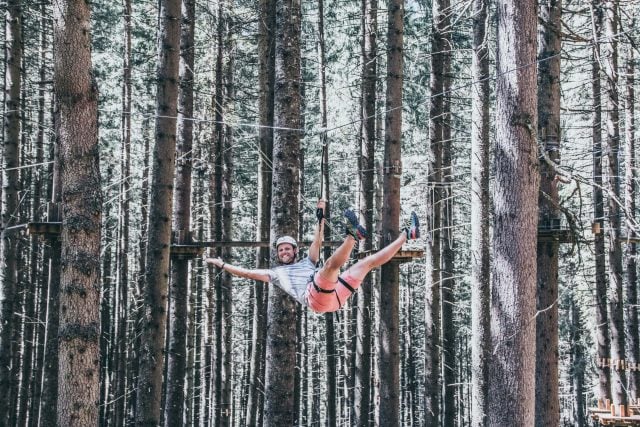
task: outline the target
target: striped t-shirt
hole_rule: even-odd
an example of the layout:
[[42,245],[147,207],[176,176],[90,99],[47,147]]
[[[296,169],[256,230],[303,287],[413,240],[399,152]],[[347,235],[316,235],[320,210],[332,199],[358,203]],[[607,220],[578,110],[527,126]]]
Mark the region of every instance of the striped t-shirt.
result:
[[316,269],[315,264],[311,261],[309,257],[306,257],[298,262],[293,264],[278,266],[269,270],[270,282],[279,287],[288,294],[303,305],[307,305],[305,294],[307,288],[307,284],[312,280],[312,277]]

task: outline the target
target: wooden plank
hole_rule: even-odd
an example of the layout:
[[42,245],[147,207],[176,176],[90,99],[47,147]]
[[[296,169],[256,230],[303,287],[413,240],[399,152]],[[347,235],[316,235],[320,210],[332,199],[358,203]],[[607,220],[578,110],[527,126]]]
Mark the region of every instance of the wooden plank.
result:
[[537,234],[538,242],[552,242],[557,241],[560,243],[573,243],[574,241],[573,234],[570,229],[542,229],[538,228]]
[[186,259],[195,258],[202,256],[204,252],[205,248],[194,244],[190,244],[188,245],[171,245],[170,250],[170,256],[174,258]]
[[[400,250],[396,254],[392,259],[393,261],[401,263],[413,261],[414,259],[418,259],[424,257],[424,250]],[[357,254],[357,259],[362,259],[378,251],[364,251]]]
[[620,236],[618,240],[619,241],[622,243],[640,243],[640,236],[634,235],[629,235],[625,236]]
[[61,232],[61,222],[30,222],[27,226],[27,233],[30,235],[59,235]]
[[625,417],[607,414],[598,414],[597,418],[601,425],[605,425],[628,426],[640,426],[640,415],[636,415]]

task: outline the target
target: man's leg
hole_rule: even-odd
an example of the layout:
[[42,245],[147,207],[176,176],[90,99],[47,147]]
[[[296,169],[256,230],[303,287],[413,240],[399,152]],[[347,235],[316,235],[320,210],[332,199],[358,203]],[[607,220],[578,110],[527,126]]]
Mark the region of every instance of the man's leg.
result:
[[348,269],[345,273],[353,277],[356,281],[361,282],[370,271],[390,261],[401,248],[407,240],[407,236],[405,232],[402,232],[397,239],[382,249],[373,254],[370,255],[359,261]]
[[333,254],[326,260],[322,268],[316,273],[327,281],[333,283],[337,282],[341,267],[347,262],[354,247],[357,241],[353,237],[349,235]]
[[343,275],[352,278],[358,285],[372,269],[376,268],[390,261],[401,248],[408,239],[414,240],[420,237],[419,220],[415,212],[411,212],[411,223],[410,227],[401,232],[397,239],[377,252],[361,260],[348,269]]
[[342,267],[348,260],[353,249],[358,240],[365,238],[367,233],[365,229],[359,224],[357,216],[354,211],[348,209],[344,211],[345,223],[345,232],[346,236],[344,241],[332,255],[326,260],[324,266],[315,274],[320,275],[319,286],[326,289],[333,289],[338,279],[339,274]]

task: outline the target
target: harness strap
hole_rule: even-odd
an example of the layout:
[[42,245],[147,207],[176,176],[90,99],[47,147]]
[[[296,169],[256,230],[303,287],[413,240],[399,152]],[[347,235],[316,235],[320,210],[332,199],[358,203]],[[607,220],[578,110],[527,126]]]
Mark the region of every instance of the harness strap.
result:
[[[321,288],[316,284],[315,279],[315,273],[311,278],[311,282],[314,288],[317,292],[322,293],[328,294],[335,293],[336,298],[338,302],[340,309],[343,305],[339,298],[335,288],[330,290],[325,289]],[[343,279],[340,277],[338,277],[338,281],[346,288],[353,294],[356,290]]]
[[356,290],[350,285],[341,277],[338,277],[338,281],[346,288],[352,293],[356,292]]
[[329,290],[321,288],[316,284],[315,280],[315,276],[316,275],[312,276],[311,282],[313,285],[316,291],[322,293],[332,293],[336,290],[334,289]]

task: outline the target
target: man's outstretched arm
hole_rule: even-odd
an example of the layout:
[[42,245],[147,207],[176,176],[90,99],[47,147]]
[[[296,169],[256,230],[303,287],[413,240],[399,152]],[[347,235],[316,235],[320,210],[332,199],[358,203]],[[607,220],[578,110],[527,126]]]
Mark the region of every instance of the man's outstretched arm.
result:
[[258,280],[264,282],[270,282],[269,270],[263,269],[248,269],[231,265],[225,262],[221,258],[205,258],[205,262],[212,264],[217,267],[235,276],[249,279],[254,280]]
[[311,245],[309,249],[309,258],[313,263],[317,263],[319,259],[320,255],[320,249],[322,244],[324,233],[324,211],[326,204],[325,200],[320,199],[317,204],[317,208],[322,211],[322,217],[317,223],[315,228],[313,240]]

